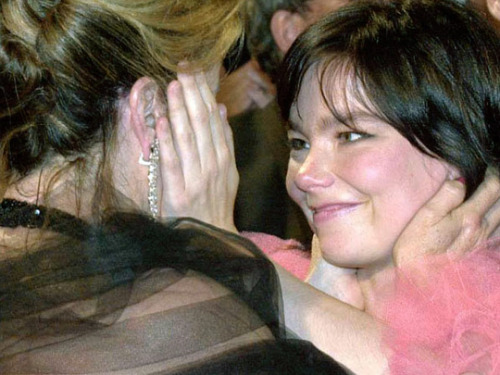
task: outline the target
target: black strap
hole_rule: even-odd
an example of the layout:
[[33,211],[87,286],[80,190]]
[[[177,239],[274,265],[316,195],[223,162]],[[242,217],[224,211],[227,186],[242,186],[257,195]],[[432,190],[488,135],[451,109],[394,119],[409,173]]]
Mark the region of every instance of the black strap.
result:
[[49,209],[45,207],[11,199],[4,199],[0,204],[0,226],[11,228],[21,227],[30,228],[46,228],[64,234],[70,234],[71,236],[84,239],[91,227],[84,221],[72,215],[57,209]]

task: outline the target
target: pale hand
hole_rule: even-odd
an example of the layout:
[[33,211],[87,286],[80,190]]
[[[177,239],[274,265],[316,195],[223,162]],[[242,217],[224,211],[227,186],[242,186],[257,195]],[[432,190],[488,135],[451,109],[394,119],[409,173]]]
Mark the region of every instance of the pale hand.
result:
[[156,132],[160,147],[161,195],[160,214],[161,218],[172,217],[192,217],[223,229],[236,232],[233,217],[234,205],[239,179],[238,173],[236,168],[232,135],[227,119],[225,106],[217,104],[214,96],[207,82],[205,74],[200,72],[192,74],[178,73],[178,80],[170,83],[167,89],[168,115],[157,120]]
[[493,172],[487,172],[485,179],[474,194],[464,202],[465,192],[465,187],[460,181],[447,181],[442,187],[418,212],[399,238],[394,248],[393,257],[396,266],[400,267],[425,255],[447,253],[451,259],[457,258],[472,250],[499,230],[500,218],[500,180]]

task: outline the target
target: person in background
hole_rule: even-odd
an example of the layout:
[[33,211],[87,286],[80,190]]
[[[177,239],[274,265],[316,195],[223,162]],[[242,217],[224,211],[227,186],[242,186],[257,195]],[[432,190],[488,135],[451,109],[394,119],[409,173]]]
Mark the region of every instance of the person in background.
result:
[[221,83],[216,96],[218,102],[224,104],[227,108],[227,114],[229,119],[251,110],[260,109],[264,108],[275,98],[276,92],[275,86],[271,81],[267,74],[264,73],[256,60],[250,58],[248,51],[243,42],[243,47],[238,46],[237,51],[234,52],[235,56],[230,55],[225,59],[223,70],[221,73]]
[[483,13],[486,18],[496,30],[500,34],[500,2],[497,0],[469,0],[470,5],[471,4]]

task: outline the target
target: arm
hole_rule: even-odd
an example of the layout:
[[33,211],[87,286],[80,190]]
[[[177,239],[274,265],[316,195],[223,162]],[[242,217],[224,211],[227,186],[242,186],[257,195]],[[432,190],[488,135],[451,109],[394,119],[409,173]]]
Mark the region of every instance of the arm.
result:
[[380,326],[376,320],[368,314],[323,293],[297,279],[277,265],[282,290],[285,321],[286,326],[302,339],[311,341],[314,345],[358,375],[372,375],[383,374],[386,370],[387,363],[380,344]]

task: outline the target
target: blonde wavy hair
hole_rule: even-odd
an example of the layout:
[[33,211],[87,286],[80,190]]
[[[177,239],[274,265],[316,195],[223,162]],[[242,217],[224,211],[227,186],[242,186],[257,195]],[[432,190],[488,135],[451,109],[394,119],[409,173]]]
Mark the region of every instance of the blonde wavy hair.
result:
[[193,66],[205,69],[220,61],[243,33],[240,10],[243,0],[0,0],[0,198],[9,185],[59,155],[76,163],[85,159],[90,149],[99,142],[103,143],[104,158],[109,151],[116,122],[118,99],[126,95],[136,80],[143,76],[149,76],[165,87],[175,76],[178,63],[183,60],[190,60]]

